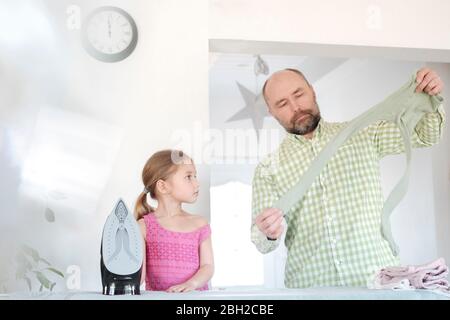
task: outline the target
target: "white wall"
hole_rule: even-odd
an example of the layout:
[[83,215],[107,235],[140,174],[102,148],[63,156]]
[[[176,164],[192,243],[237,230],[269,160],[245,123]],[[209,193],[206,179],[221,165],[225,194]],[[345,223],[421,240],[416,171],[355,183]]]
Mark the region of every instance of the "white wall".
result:
[[[14,208],[16,213],[13,224],[21,231],[20,241],[29,243],[57,268],[65,272],[69,265],[79,266],[81,271],[81,290],[100,290],[99,254],[101,233],[104,221],[118,198],[122,197],[132,210],[136,198],[142,190],[141,172],[147,158],[157,150],[179,146],[179,141],[172,139],[175,131],[185,129],[190,133],[195,122],[208,128],[208,78],[207,1],[142,0],[138,1],[111,0],[31,1],[3,2],[0,6],[1,17],[0,46],[8,49],[0,55],[0,116],[0,144],[2,155],[17,171],[8,168],[9,179],[0,183],[10,193],[1,195],[1,218],[11,215],[3,208]],[[139,32],[139,42],[133,54],[124,61],[111,64],[96,61],[85,52],[80,43],[80,30],[68,30],[66,11],[69,5],[79,5],[83,17],[96,7],[103,5],[116,5],[128,11],[136,21]],[[200,196],[195,204],[184,206],[187,211],[209,217],[209,169],[192,155],[197,163],[201,187]],[[49,224],[44,217],[46,206],[55,212],[55,222]],[[60,282],[55,290],[65,290],[65,284]],[[11,226],[1,223],[2,230]]]
[[338,1],[328,0],[315,1],[299,0],[248,0],[244,1],[234,0],[211,0],[209,12],[209,39],[233,39],[303,43],[338,44],[366,46],[383,46],[437,49],[450,49],[448,14],[450,10],[450,2],[445,0],[433,0],[425,2],[418,0],[398,0],[394,1],[384,0],[342,0]]
[[[450,126],[449,103],[448,101],[446,106],[447,116],[447,125],[441,143],[433,149],[432,158],[433,193],[434,198],[435,222],[436,234],[437,254],[443,256],[448,263],[450,260]],[[441,72],[443,81],[447,84],[442,95],[448,100],[450,99],[450,64],[430,64],[430,66]]]

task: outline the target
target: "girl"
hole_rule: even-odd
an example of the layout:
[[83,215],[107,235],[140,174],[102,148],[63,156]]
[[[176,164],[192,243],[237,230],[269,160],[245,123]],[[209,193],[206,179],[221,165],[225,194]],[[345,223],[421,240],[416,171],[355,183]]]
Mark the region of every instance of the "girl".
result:
[[[144,190],[137,199],[135,209],[135,215],[145,242],[144,259],[142,271],[141,283],[146,282],[146,290],[164,290],[170,292],[187,292],[193,290],[207,290],[209,281],[214,273],[214,266],[209,224],[203,217],[185,212],[182,208],[182,202],[192,203],[196,201],[199,191],[199,184],[196,177],[196,171],[192,160],[180,150],[162,150],[152,155],[145,165],[142,174],[142,180],[144,184]],[[158,202],[157,208],[152,208],[147,202],[147,194]]]

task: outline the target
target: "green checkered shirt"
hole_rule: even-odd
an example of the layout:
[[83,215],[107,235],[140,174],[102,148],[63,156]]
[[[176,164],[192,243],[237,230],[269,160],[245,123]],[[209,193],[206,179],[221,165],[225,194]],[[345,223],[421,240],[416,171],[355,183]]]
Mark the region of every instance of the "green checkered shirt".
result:
[[[399,259],[393,255],[388,243],[381,235],[381,216],[384,199],[381,185],[379,160],[385,156],[404,152],[404,143],[398,128],[393,122],[379,121],[354,135],[340,148],[320,174],[302,200],[292,208],[286,222],[287,228],[285,243],[288,250],[285,272],[285,285],[289,288],[296,288],[316,286],[366,286],[368,275],[387,265],[399,265]],[[344,128],[347,123],[329,123],[321,120],[311,140],[299,135],[288,133],[277,150],[259,163],[255,170],[252,189],[252,216],[251,239],[261,253],[271,252],[279,245],[280,239],[274,241],[268,240],[255,224],[255,217],[266,208],[270,208],[278,198],[296,184],[309,165],[331,138]],[[427,147],[437,143],[442,135],[445,122],[445,114],[442,104],[435,112],[425,114],[416,127],[412,139],[413,147]]]

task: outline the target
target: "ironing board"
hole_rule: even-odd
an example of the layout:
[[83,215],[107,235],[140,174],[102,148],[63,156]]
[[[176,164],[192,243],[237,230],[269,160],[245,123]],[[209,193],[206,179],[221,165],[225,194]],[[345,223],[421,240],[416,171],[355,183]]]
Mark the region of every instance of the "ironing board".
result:
[[217,288],[209,291],[197,291],[185,293],[171,293],[152,291],[145,291],[141,290],[141,295],[129,295],[111,296],[103,295],[99,292],[87,291],[73,291],[54,293],[37,293],[33,294],[27,293],[17,293],[6,295],[0,295],[0,299],[10,299],[14,300],[18,299],[61,300],[450,300],[450,296],[437,293],[433,291],[423,290],[393,291],[395,290],[372,290],[361,287],[328,287],[301,289],[291,289],[285,288],[275,289],[248,287],[230,287],[222,289]]

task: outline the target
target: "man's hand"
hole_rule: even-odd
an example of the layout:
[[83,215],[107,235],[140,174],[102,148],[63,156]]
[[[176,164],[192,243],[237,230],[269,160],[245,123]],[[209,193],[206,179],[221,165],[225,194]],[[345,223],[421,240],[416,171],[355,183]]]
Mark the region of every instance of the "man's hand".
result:
[[278,239],[283,232],[284,227],[282,226],[283,215],[282,211],[276,208],[269,208],[262,211],[256,218],[255,222],[259,230],[269,238],[274,239]]
[[417,86],[415,92],[420,92],[424,91],[426,93],[430,95],[436,95],[441,93],[444,84],[436,72],[430,69],[425,67],[426,68],[422,68],[417,72],[416,79]]

